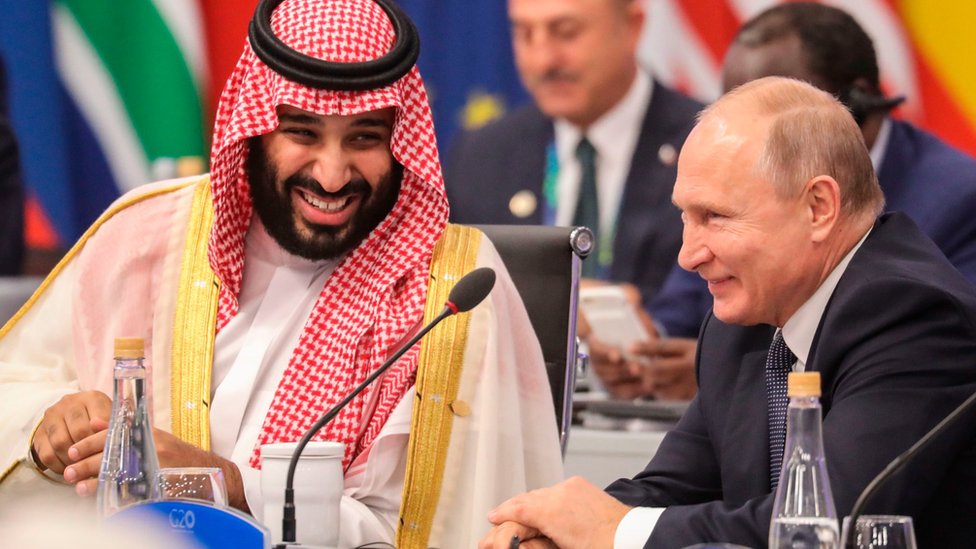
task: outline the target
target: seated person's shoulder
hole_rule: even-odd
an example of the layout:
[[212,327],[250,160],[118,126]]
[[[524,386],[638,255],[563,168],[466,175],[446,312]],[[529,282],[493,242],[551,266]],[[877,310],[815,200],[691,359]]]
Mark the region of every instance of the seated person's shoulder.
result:
[[[167,223],[175,213],[184,211],[190,206],[198,190],[210,180],[206,174],[178,179],[168,180],[141,185],[129,191],[114,201],[89,229],[90,236],[97,234],[104,235],[118,233],[120,237],[125,234],[131,234],[135,227],[149,227],[159,223]],[[161,231],[145,231],[149,233]]]
[[702,109],[706,106],[704,103],[668,85],[655,81],[656,85],[653,93],[659,93],[666,98],[668,103],[676,108],[682,113],[686,115],[690,114],[694,116]]
[[[915,173],[915,177],[930,178],[930,183],[944,191],[976,193],[976,158],[924,130],[906,122],[894,121],[893,133],[901,133],[914,150],[914,161],[907,165]],[[899,151],[891,149],[894,145],[889,143],[889,154],[898,154]],[[896,141],[893,135],[892,142]]]
[[647,120],[646,123],[653,123],[657,125],[669,123],[687,134],[696,122],[698,113],[704,108],[705,104],[692,97],[667,86],[655,80],[651,109],[655,107],[654,103],[658,103],[660,111],[664,116],[654,116],[652,120]]
[[870,244],[871,236],[853,258],[838,285],[831,300],[850,305],[847,309],[862,309],[867,316],[888,316],[902,313],[910,317],[921,317],[941,308],[953,309],[972,323],[976,318],[976,288],[949,263],[931,240],[918,234],[918,230],[905,214],[892,214],[883,223],[889,227],[876,226],[874,232],[886,232],[885,237],[878,233],[877,238],[886,241],[881,244]]

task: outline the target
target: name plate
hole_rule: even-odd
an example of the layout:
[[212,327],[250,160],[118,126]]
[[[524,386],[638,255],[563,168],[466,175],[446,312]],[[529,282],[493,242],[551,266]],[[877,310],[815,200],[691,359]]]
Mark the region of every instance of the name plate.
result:
[[198,545],[208,549],[269,549],[271,545],[270,531],[251,517],[233,508],[219,507],[206,503],[183,500],[164,500],[139,503],[125,508],[108,518],[110,522],[128,522],[151,523],[159,530],[171,532],[175,541],[185,536]]

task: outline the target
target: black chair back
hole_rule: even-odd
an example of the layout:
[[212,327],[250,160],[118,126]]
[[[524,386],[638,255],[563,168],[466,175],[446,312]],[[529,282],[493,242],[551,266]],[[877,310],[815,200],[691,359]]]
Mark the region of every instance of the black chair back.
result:
[[524,303],[542,349],[554,401],[562,446],[565,451],[572,414],[572,397],[575,387],[577,356],[576,326],[578,294],[581,261],[592,248],[592,233],[587,227],[565,227],[510,225],[478,225],[495,246],[505,264]]
[[10,277],[2,276],[0,279],[0,326],[3,326],[25,303],[39,286],[43,279],[42,277],[24,276],[18,276]]

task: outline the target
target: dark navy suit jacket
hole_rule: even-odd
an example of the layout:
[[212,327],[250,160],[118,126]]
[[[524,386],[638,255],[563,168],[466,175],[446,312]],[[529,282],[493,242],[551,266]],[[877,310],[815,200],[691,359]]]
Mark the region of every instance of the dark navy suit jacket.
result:
[[[976,284],[976,160],[951,147],[930,134],[902,121],[891,120],[892,125],[889,143],[878,174],[880,184],[886,198],[886,210],[906,212],[938,246],[950,261],[971,282]],[[712,298],[705,283],[698,274],[674,267],[649,309],[654,319],[665,327],[669,335],[677,337],[694,337],[712,304]]]
[[24,194],[18,149],[8,115],[6,76],[2,60],[0,60],[0,275],[15,275],[21,273],[24,253],[23,217],[24,205]]
[[[976,390],[976,289],[949,264],[933,243],[903,214],[889,214],[882,217],[847,267],[825,309],[807,360],[807,369],[822,373],[823,433],[827,464],[838,514],[846,516],[860,492],[879,471]],[[630,506],[667,506],[647,543],[647,548],[680,548],[697,542],[724,541],[765,548],[773,500],[769,481],[767,403],[764,380],[764,359],[775,329],[764,325],[748,327],[724,324],[710,314],[701,328],[697,363],[700,391],[676,427],[668,433],[647,468],[632,479],[619,479],[606,490]],[[866,513],[914,516],[919,547],[969,548],[976,538],[976,497],[976,417],[964,417],[957,427],[949,430],[878,493],[866,506]]]
[[[680,245],[682,229],[679,212],[670,201],[676,174],[676,163],[663,163],[658,154],[662,146],[669,145],[678,152],[694,123],[694,117],[703,105],[655,82],[649,106],[644,118],[621,202],[609,279],[632,283],[639,287],[646,304],[657,291],[675,262]],[[546,149],[553,140],[553,123],[533,105],[527,105],[478,130],[461,134],[452,145],[445,166],[445,180],[453,221],[466,224],[544,224],[543,184],[545,175]],[[517,217],[509,209],[510,198],[521,191],[533,192],[538,207],[527,217]]]

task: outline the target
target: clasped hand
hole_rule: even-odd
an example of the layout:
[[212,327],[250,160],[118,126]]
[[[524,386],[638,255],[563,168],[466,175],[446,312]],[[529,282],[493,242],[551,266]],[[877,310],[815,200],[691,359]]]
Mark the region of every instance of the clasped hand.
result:
[[[111,399],[103,393],[96,391],[85,391],[64,396],[55,404],[47,409],[31,443],[31,450],[38,465],[63,475],[65,481],[74,485],[78,496],[90,496],[95,494],[112,406]],[[230,504],[246,511],[247,507],[239,470],[233,463],[212,453],[198,448],[181,440],[168,432],[154,428],[153,435],[160,467],[219,467],[223,469]]]
[[489,513],[488,519],[494,526],[479,543],[479,549],[509,549],[515,537],[520,541],[519,548],[547,549],[557,547],[564,549],[600,549],[612,547],[617,526],[622,519],[631,509],[596,486],[577,475],[553,486],[524,493],[507,500]]
[[591,367],[612,396],[619,399],[631,399],[643,397],[653,397],[666,400],[689,400],[697,393],[697,386],[695,378],[694,363],[697,344],[696,339],[678,338],[653,338],[649,341],[633,343],[627,350],[626,354],[619,349],[606,344],[592,335],[588,340]]

